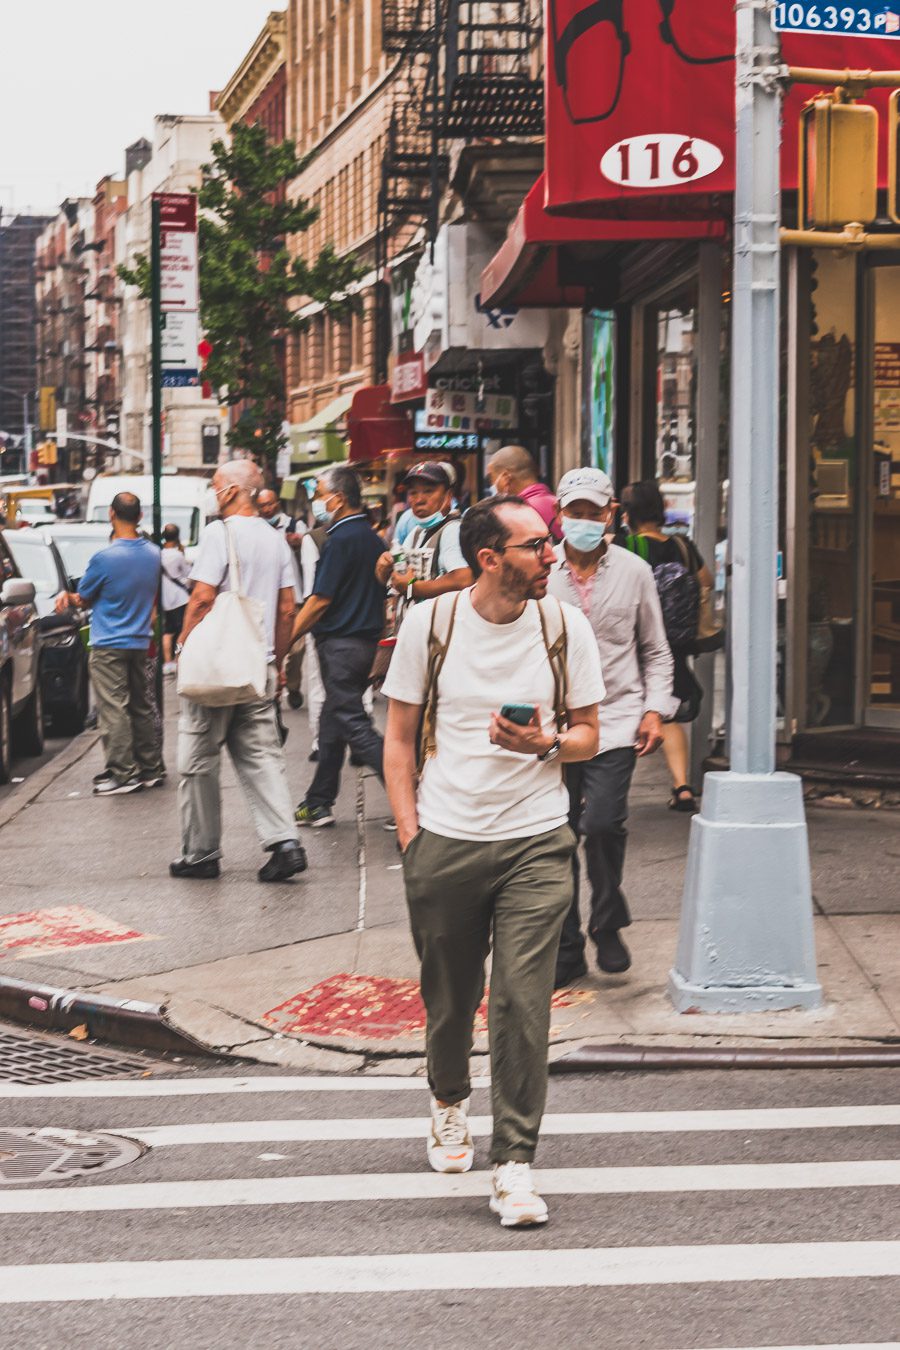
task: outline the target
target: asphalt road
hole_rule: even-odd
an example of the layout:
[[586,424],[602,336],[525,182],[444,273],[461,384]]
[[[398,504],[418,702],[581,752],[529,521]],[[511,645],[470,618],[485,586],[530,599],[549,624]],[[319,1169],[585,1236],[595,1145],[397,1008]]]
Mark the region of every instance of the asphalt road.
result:
[[38,757],[23,757],[14,751],[11,783],[0,786],[0,803],[12,794],[36,771],[51,760],[69,744],[71,739],[53,736],[46,734],[44,753]]
[[[297,1080],[260,1070],[213,1069],[114,1083],[71,1083],[17,1098],[15,1086],[0,1083],[2,1124],[115,1130],[149,1144],[145,1157],[123,1169],[68,1183],[0,1190],[0,1302],[4,1344],[70,1350],[231,1350],[336,1347],[347,1350],[436,1346],[696,1350],[702,1347],[847,1346],[900,1343],[900,1072],[622,1074],[552,1080],[540,1157],[552,1221],[543,1229],[504,1232],[487,1209],[485,1122],[478,1126],[476,1172],[458,1180],[430,1174],[424,1156],[426,1093],[420,1081],[377,1078]],[[490,1092],[477,1087],[472,1115],[487,1116]]]

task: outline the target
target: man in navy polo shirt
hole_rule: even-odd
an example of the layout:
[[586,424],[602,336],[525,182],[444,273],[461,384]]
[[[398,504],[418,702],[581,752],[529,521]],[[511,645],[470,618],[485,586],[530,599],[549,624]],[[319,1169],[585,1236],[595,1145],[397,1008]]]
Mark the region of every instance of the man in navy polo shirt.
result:
[[372,768],[383,781],[383,742],[363,708],[363,697],[384,622],[385,586],[376,579],[376,565],[385,547],[371,526],[362,504],[359,476],[347,466],[335,466],[319,476],[311,507],[317,522],[328,527],[312,590],[295,622],[293,643],[308,632],[313,632],[326,695],[320,718],[318,746],[319,758],[316,774],[294,816],[298,824],[317,828],[334,824],[333,805],[337,797],[345,751],[348,746],[358,762]]

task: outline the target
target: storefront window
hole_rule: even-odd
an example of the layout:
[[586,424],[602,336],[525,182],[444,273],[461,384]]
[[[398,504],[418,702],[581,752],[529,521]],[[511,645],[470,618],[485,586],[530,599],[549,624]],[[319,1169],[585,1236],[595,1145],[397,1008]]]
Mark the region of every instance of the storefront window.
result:
[[659,480],[667,508],[667,524],[693,534],[696,461],[696,409],[698,309],[695,296],[690,294],[662,304],[655,309],[656,355],[656,415],[653,475]]
[[857,571],[856,485],[857,469],[855,370],[857,357],[855,260],[824,250],[815,251],[811,264],[813,279],[809,398],[809,588],[808,601],[806,722],[811,728],[854,722],[854,660]]
[[893,265],[875,268],[874,395],[872,475],[872,567],[871,628],[868,701],[870,722],[880,721],[879,713],[900,708],[900,268]]

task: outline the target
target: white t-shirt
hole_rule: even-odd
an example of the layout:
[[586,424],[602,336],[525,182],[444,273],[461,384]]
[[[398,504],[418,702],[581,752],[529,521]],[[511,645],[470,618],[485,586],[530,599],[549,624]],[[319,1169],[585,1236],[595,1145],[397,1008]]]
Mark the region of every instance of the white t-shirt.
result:
[[[537,604],[529,603],[521,617],[511,624],[492,624],[475,612],[469,589],[460,592],[449,650],[438,681],[435,755],[427,761],[419,784],[417,805],[420,826],[440,836],[470,840],[516,839],[552,831],[568,819],[568,798],[559,761],[544,765],[535,756],[504,751],[489,741],[490,717],[505,703],[538,704],[544,730],[555,731],[553,711],[554,679],[541,631]],[[387,697],[411,704],[424,704],[429,630],[435,599],[411,608],[402,627],[383,690]],[[582,708],[599,702],[605,695],[596,640],[582,612],[563,603],[568,639],[568,708]]]
[[230,589],[228,551],[225,529],[232,533],[239,566],[243,593],[261,601],[265,607],[265,627],[270,661],[274,660],[274,640],[279,590],[286,588],[295,589],[295,573],[291,550],[282,534],[261,517],[232,516],[227,521],[212,522],[202,536],[191,574],[191,580],[214,586],[218,590]]
[[186,606],[189,598],[187,583],[191,573],[191,565],[178,547],[161,549],[162,579],[162,606],[164,611],[169,612]]

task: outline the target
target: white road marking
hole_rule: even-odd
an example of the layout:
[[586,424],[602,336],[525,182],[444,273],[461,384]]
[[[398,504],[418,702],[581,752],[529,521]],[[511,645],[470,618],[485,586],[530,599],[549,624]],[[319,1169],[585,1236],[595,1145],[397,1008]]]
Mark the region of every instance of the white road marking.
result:
[[[347,1077],[285,1076],[281,1077],[159,1079],[112,1081],[101,1080],[39,1085],[0,1083],[0,1098],[19,1099],[97,1099],[171,1097],[217,1095],[236,1095],[307,1092],[388,1092],[413,1090],[427,1094],[427,1081],[421,1077]],[[490,1087],[489,1076],[472,1079],[472,1089]]]
[[553,1287],[590,1287],[893,1277],[900,1276],[900,1241],[634,1247],[587,1249],[421,1253],[303,1258],[44,1264],[16,1266],[0,1269],[0,1303],[37,1303],[155,1298],[399,1292],[405,1291]]
[[[542,1136],[569,1136],[595,1134],[719,1132],[742,1132],[900,1126],[900,1105],[731,1110],[549,1114],[544,1117],[541,1129]],[[139,1127],[104,1127],[107,1132],[124,1134],[154,1147],[184,1145],[303,1141],[365,1141],[422,1138],[426,1128],[424,1116],[408,1118],[398,1117],[275,1120],[196,1123]],[[490,1116],[471,1116],[470,1127],[473,1136],[490,1135],[492,1123]]]
[[[830,1343],[826,1345],[787,1346],[767,1347],[763,1350],[900,1350],[900,1342],[885,1342],[873,1343]],[[742,1348],[730,1348],[730,1350],[758,1350],[758,1347],[744,1347]],[[721,1350],[729,1350],[729,1348],[721,1348]]]
[[[484,1171],[458,1175],[440,1175],[424,1171],[413,1173],[338,1174],[131,1184],[107,1184],[84,1188],[17,1190],[0,1188],[0,1214],[54,1214],[316,1203],[371,1202],[386,1200],[431,1200],[445,1198],[484,1198],[490,1190],[490,1174]],[[548,1195],[595,1195],[828,1189],[900,1185],[900,1161],[854,1161],[849,1162],[550,1169],[534,1170],[539,1190]]]

